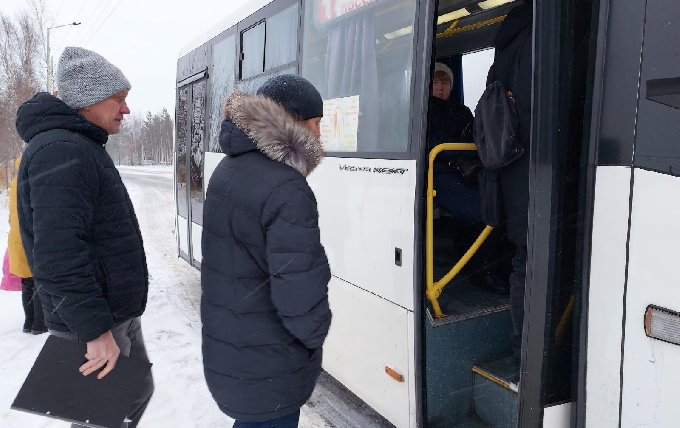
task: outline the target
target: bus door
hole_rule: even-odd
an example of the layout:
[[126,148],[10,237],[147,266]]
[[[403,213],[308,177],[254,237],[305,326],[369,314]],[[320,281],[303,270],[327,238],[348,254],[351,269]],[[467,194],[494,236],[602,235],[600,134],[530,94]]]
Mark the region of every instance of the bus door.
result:
[[180,256],[188,261],[194,266],[200,267],[201,257],[201,240],[204,192],[203,176],[204,164],[204,151],[207,83],[207,75],[204,71],[179,83],[177,90],[177,125],[175,149],[175,186],[177,205],[176,231]]
[[[591,3],[537,4],[533,6],[533,47],[531,143],[520,162],[525,162],[529,193],[526,278],[521,360],[511,355],[512,305],[506,292],[475,284],[476,269],[489,268],[489,260],[455,276],[439,296],[438,305],[425,303],[423,350],[425,355],[424,394],[425,426],[475,426],[480,423],[496,427],[534,426],[565,427],[571,424],[571,402],[575,400],[576,370],[572,371],[572,362],[579,352],[577,338],[578,296],[580,280],[577,274],[582,258],[578,251],[583,231],[578,228],[579,210],[586,203],[580,184],[587,170],[580,156],[589,147],[583,141],[583,121],[591,21]],[[453,75],[452,98],[474,111],[477,99],[467,85],[480,85],[483,90],[493,51],[483,49],[495,46],[498,32],[509,13],[524,2],[516,1],[481,2],[477,5],[440,1],[436,16],[436,39],[433,60],[447,64]],[[433,228],[434,262],[423,269],[433,269],[435,281],[441,280],[477,238],[468,233],[457,218],[441,213]],[[496,235],[494,252],[502,264],[508,261],[502,235]],[[502,223],[482,246],[497,232],[502,234]],[[494,270],[500,276],[504,269]]]

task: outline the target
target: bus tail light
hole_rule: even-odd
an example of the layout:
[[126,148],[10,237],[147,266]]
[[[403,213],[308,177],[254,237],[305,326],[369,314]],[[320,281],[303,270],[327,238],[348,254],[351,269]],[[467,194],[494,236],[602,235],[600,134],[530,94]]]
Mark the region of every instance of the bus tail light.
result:
[[652,305],[648,305],[645,314],[645,334],[649,337],[678,345],[680,345],[680,313]]

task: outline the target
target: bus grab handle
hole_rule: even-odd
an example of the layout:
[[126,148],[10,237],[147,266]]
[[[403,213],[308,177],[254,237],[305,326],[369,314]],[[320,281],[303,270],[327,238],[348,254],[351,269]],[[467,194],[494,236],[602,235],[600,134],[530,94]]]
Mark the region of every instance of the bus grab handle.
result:
[[436,282],[434,280],[434,270],[433,215],[433,199],[436,194],[433,187],[434,176],[433,169],[436,156],[443,151],[476,151],[476,144],[466,143],[447,143],[435,146],[431,151],[429,155],[427,190],[426,231],[426,295],[432,305],[435,317],[440,318],[447,316],[442,313],[438,302],[438,298],[445,287],[460,271],[476,252],[487,238],[494,228],[487,225],[480,235],[470,248],[454,266],[443,278]]

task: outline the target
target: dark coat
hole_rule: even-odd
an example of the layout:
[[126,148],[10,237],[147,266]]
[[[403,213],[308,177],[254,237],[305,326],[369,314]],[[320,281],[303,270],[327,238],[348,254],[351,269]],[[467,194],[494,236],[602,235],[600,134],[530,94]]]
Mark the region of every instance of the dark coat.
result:
[[531,107],[532,59],[532,5],[526,4],[513,8],[501,25],[495,39],[496,52],[493,65],[488,75],[487,84],[499,80],[512,92],[518,117],[518,136],[525,149],[524,154],[508,166],[499,169],[499,179],[504,207],[508,237],[515,244],[526,246],[528,221],[529,185],[529,150],[531,127]]
[[298,410],[310,397],[321,369],[322,347],[331,322],[327,293],[330,271],[325,252],[321,244],[316,199],[305,178],[321,160],[323,153],[319,139],[278,104],[265,97],[233,94],[227,99],[219,143],[226,156],[211,175],[204,207],[201,274],[202,286],[203,358],[206,381],[213,397],[223,412],[239,421],[261,421],[280,417]]
[[[474,120],[474,116],[468,107],[451,100],[444,100],[430,95],[429,101],[428,114],[428,152],[438,145],[448,143],[472,143],[472,135]],[[476,154],[469,152],[443,151],[436,158],[437,162],[435,166],[436,173],[443,173],[452,172],[451,168],[445,168],[452,162],[456,162],[460,159],[473,158],[477,158]]]
[[429,98],[428,119],[428,142],[430,149],[439,144],[446,143],[471,142],[474,118],[472,113],[469,108],[450,99],[445,100],[432,96]]
[[53,330],[74,332],[80,341],[88,342],[109,330],[115,323],[141,315],[145,308],[148,289],[148,275],[141,234],[131,201],[119,174],[104,147],[108,137],[107,131],[90,122],[57,98],[47,93],[38,93],[18,109],[16,124],[18,133],[27,144],[18,174],[18,213],[21,235],[28,261],[43,302],[46,326]]

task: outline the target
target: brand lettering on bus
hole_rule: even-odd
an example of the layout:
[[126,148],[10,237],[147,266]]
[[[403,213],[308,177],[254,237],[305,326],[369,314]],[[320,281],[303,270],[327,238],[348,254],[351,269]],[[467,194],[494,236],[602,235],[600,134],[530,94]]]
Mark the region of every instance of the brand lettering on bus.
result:
[[348,165],[339,165],[339,170],[343,171],[354,172],[363,172],[384,174],[391,175],[393,174],[404,175],[409,169],[401,168],[373,167],[364,167]]
[[355,11],[379,0],[317,0],[317,18],[319,23],[326,23],[341,17],[347,14]]
[[404,175],[407,170],[408,169],[400,168],[390,168],[374,167],[373,172],[384,174],[395,174]]

